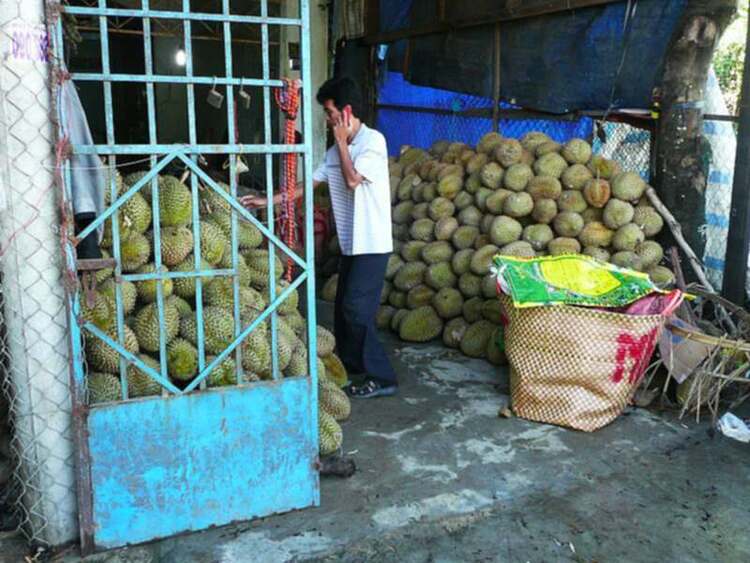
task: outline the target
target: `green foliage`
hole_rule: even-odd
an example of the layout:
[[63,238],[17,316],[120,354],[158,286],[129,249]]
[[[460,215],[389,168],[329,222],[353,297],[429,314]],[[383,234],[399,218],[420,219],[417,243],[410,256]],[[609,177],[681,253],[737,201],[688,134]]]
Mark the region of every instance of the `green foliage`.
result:
[[746,0],[737,0],[737,11],[734,20],[725,31],[717,49],[714,54],[713,65],[730,114],[736,115],[739,110],[738,106],[741,89],[747,28],[748,24],[748,10],[750,2]]
[[731,43],[716,51],[713,62],[715,71],[730,114],[734,115],[737,111],[742,82],[743,68],[745,53],[745,46],[740,43]]

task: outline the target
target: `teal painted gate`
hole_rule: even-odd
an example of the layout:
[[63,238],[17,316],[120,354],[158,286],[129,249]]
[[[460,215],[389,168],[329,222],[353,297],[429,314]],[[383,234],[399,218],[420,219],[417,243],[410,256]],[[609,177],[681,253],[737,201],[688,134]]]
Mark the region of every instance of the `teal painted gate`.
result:
[[[73,361],[71,377],[78,462],[79,515],[83,550],[116,547],[319,504],[317,412],[316,329],[314,305],[303,319],[295,309],[299,290],[314,304],[311,141],[312,137],[309,0],[300,0],[299,18],[269,17],[269,2],[212,2],[212,10],[196,8],[199,2],[183,0],[179,10],[157,9],[155,0],[114,3],[100,0],[63,7],[68,16],[98,23],[101,69],[93,72],[75,70],[69,75],[76,85],[100,85],[103,95],[103,116],[91,115],[99,109],[86,107],[90,122],[103,117],[106,139],[102,143],[70,145],[71,155],[100,155],[107,163],[107,209],[66,245],[66,262],[70,280],[69,305]],[[274,192],[274,158],[285,155],[302,156],[305,183],[304,256],[299,256],[274,234],[275,211],[271,203],[264,223],[238,204],[238,170],[241,156],[265,155],[265,187],[270,200]],[[286,84],[271,74],[270,37],[278,27],[298,28],[301,47],[303,144],[286,145],[273,138],[273,90]],[[145,88],[148,143],[118,143],[113,88]],[[186,88],[188,143],[160,143],[160,110],[155,89],[164,85]],[[143,39],[144,73],[117,73],[110,41],[114,21],[139,21]],[[196,109],[196,89],[209,86],[214,105],[226,108],[227,141],[217,144],[199,144]],[[194,51],[194,29],[207,23],[222,31],[225,73],[219,77],[200,75]],[[159,22],[183,28],[184,42],[177,54],[184,73],[155,73],[154,25]],[[245,25],[260,29],[262,77],[246,76],[233,53],[233,35]],[[262,91],[262,128],[255,143],[239,144],[237,106],[250,101],[245,88]],[[76,244],[102,227],[110,257],[98,262],[76,260]],[[218,183],[198,164],[202,158],[227,154],[230,183]],[[145,155],[150,167],[135,176],[114,173],[124,159],[132,161],[135,155]],[[65,60],[66,18],[60,18],[52,47],[57,60]],[[67,213],[72,208],[71,165],[67,160],[62,168]],[[290,258],[298,274],[288,283],[280,279],[283,267]],[[64,140],[71,122],[59,103],[60,132]],[[99,280],[96,289],[83,290],[78,274],[86,281]],[[235,6],[258,4],[258,14]],[[176,169],[184,171],[179,178],[164,172]]]

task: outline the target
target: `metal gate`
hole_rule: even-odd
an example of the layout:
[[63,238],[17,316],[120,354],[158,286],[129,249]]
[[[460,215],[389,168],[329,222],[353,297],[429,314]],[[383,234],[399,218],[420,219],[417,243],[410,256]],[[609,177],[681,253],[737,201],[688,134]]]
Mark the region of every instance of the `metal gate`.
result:
[[[299,18],[269,17],[269,1],[260,0],[258,15],[237,15],[231,7],[244,4],[222,0],[217,11],[191,9],[191,0],[175,0],[178,9],[156,9],[156,0],[133,0],[134,8],[111,7],[106,0],[62,7],[66,14],[58,21],[52,46],[57,60],[64,60],[65,20],[71,16],[97,18],[100,38],[101,71],[70,73],[73,82],[99,84],[103,90],[106,143],[71,144],[71,155],[100,155],[108,166],[108,208],[66,244],[72,355],[71,381],[78,464],[79,518],[83,551],[121,546],[319,504],[317,412],[316,329],[314,305],[304,319],[284,320],[278,311],[294,309],[298,288],[304,284],[308,303],[314,304],[311,92],[309,0],[300,0]],[[239,204],[237,173],[240,155],[265,155],[266,190],[270,201],[274,192],[274,155],[303,156],[305,189],[304,259],[274,234],[275,213],[272,202],[263,223]],[[286,84],[270,76],[269,31],[274,25],[299,28],[302,75],[303,144],[286,145],[272,139],[273,90]],[[113,85],[145,85],[148,121],[148,144],[117,144],[113,108]],[[108,21],[111,17],[141,20],[145,66],[143,74],[113,73]],[[159,144],[155,85],[183,85],[187,92],[188,144]],[[219,78],[195,74],[192,27],[210,21],[222,30],[226,75]],[[153,24],[156,20],[181,25],[184,31],[183,75],[154,73]],[[215,104],[227,107],[227,139],[223,144],[199,144],[196,132],[196,87],[210,85]],[[243,69],[234,67],[232,34],[237,25],[260,27],[262,44],[262,78],[243,76]],[[238,144],[236,112],[251,87],[262,89],[263,139],[257,144]],[[77,261],[76,244],[104,225],[112,256],[98,261]],[[207,155],[228,155],[229,186],[214,181],[198,163]],[[148,154],[150,169],[124,183],[116,170],[119,159]],[[293,343],[308,341],[303,370],[284,372]],[[142,209],[131,216],[125,211],[150,199],[150,230],[143,232]],[[280,280],[280,264],[291,258],[299,273],[289,284]],[[67,160],[62,173],[68,213],[72,204],[71,165]],[[152,300],[129,319],[134,286],[139,303],[143,295]],[[194,289],[194,298],[175,299],[172,293],[179,284]],[[70,117],[59,104],[60,134],[65,138]],[[193,254],[174,267],[174,254],[183,255],[189,237]],[[220,253],[214,236],[223,225],[226,240]],[[184,171],[180,178],[163,175],[165,170],[176,165]],[[81,288],[98,280],[101,291]],[[116,380],[117,401],[107,394]],[[226,336],[227,319],[231,319],[230,336]],[[219,299],[230,303],[219,310]]]

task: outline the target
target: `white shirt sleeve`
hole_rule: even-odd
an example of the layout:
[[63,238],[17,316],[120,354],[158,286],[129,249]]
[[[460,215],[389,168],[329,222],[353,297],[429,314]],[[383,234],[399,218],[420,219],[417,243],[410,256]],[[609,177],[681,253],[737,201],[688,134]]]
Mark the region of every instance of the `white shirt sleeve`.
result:
[[313,182],[328,182],[328,175],[325,158],[324,160],[316,169],[313,174]]
[[387,178],[388,160],[386,144],[384,138],[380,135],[373,135],[373,139],[363,151],[354,159],[353,164],[357,173],[364,177],[366,181],[371,183],[377,181],[382,178],[385,173]]

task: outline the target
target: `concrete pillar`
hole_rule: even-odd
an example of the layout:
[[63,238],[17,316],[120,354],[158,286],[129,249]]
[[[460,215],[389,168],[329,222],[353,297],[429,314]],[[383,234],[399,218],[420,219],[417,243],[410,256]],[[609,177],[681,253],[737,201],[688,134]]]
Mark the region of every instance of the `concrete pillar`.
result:
[[54,179],[55,141],[45,18],[45,2],[41,0],[0,0],[0,195],[0,268],[2,272],[2,312],[7,333],[4,354],[8,361],[8,377],[11,399],[11,415],[15,431],[13,448],[19,463],[17,474],[22,484],[24,527],[33,541],[49,545],[58,545],[78,537],[69,381],[69,336],[61,271],[61,249],[59,233],[59,201]]

